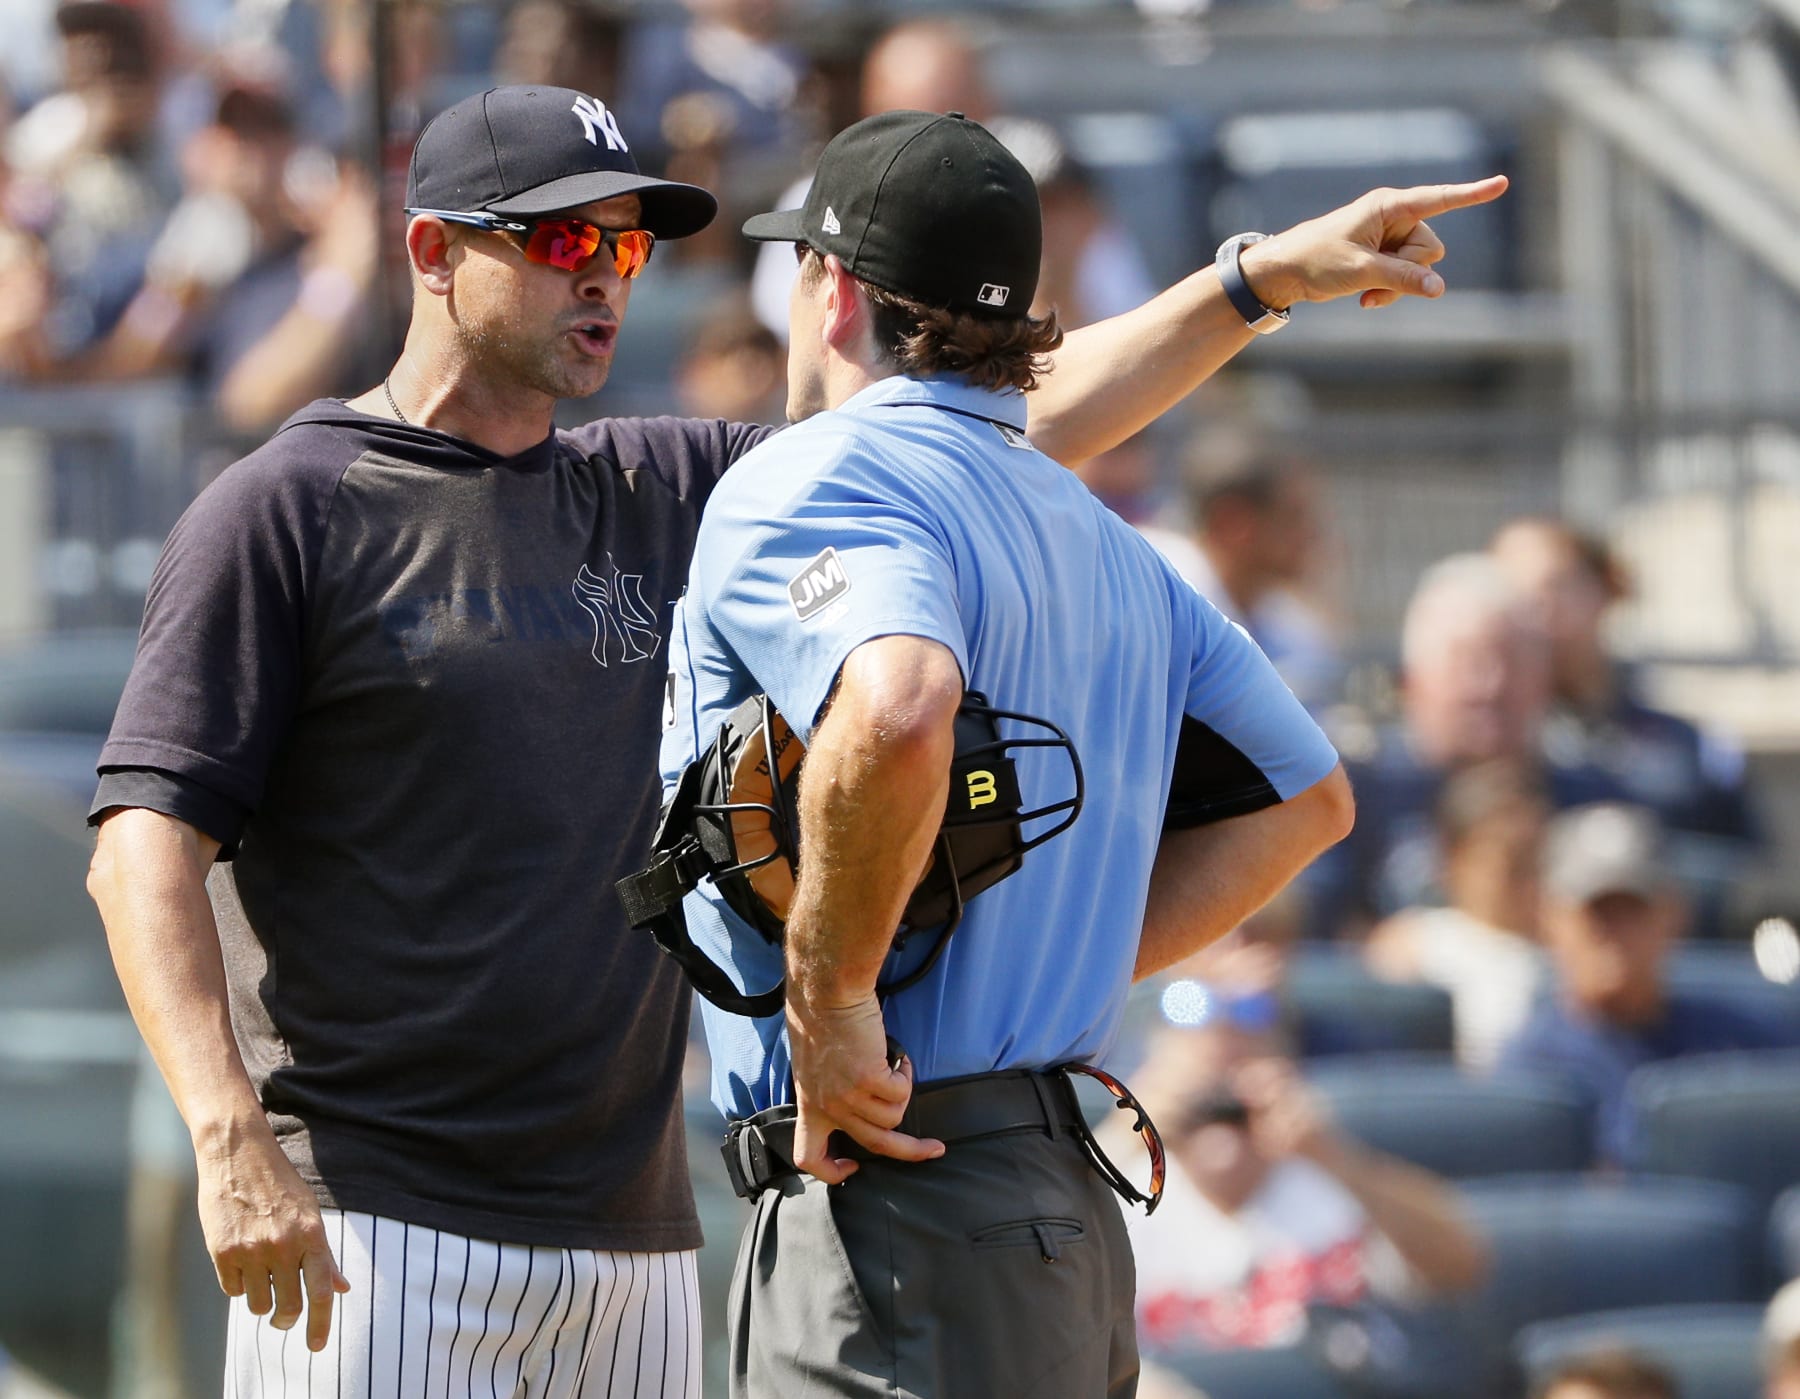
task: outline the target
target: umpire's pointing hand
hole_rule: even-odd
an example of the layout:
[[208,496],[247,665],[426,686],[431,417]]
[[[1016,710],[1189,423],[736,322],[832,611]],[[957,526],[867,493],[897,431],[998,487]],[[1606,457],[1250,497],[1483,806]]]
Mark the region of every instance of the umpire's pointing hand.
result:
[[1445,255],[1445,246],[1425,220],[1451,211],[1491,201],[1505,192],[1509,181],[1502,175],[1475,182],[1374,190],[1336,210],[1300,224],[1241,252],[1240,265],[1252,290],[1265,305],[1280,310],[1302,301],[1322,302],[1357,293],[1364,308],[1386,306],[1405,295],[1435,298],[1443,294],[1446,282],[1432,267]]
[[858,1170],[857,1161],[832,1154],[831,1134],[841,1130],[868,1151],[906,1161],[924,1161],[943,1155],[943,1142],[915,1137],[896,1131],[912,1093],[912,1065],[902,1056],[897,1067],[889,1063],[886,1031],[875,995],[838,1007],[814,1007],[797,997],[791,982],[787,1015],[798,1116],[795,1143],[795,1165],[830,1185],[840,1183]]

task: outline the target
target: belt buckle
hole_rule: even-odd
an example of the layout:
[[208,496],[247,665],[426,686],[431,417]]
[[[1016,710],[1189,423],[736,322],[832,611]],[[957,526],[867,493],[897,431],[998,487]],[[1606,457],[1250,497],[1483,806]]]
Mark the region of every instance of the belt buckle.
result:
[[754,1124],[747,1121],[732,1122],[720,1148],[729,1181],[736,1196],[746,1200],[754,1199],[758,1191],[754,1182],[755,1174],[754,1159],[747,1139],[756,1129]]

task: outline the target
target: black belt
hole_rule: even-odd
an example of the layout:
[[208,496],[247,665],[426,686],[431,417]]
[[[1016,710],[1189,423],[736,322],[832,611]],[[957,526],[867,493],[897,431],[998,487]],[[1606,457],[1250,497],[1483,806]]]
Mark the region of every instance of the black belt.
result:
[[[1065,1073],[1028,1070],[1009,1070],[917,1084],[897,1131],[949,1143],[1029,1131],[1041,1132],[1054,1139],[1068,1131],[1084,1137],[1086,1129],[1071,1085]],[[797,1111],[792,1105],[781,1105],[732,1122],[721,1150],[735,1194],[751,1200],[776,1181],[800,1174],[792,1159]],[[873,1159],[873,1155],[840,1132],[834,1135],[845,1150],[833,1153],[861,1160]]]

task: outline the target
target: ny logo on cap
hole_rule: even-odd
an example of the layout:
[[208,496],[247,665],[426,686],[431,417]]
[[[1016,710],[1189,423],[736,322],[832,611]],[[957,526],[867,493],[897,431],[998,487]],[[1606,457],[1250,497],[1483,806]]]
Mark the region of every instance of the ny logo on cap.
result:
[[629,150],[615,118],[601,102],[589,96],[580,96],[570,109],[580,120],[584,129],[585,139],[591,144],[598,145],[598,134],[604,134],[608,150],[623,151]]
[[1010,287],[991,284],[983,284],[977,299],[981,304],[996,307],[1002,307],[1007,303],[1011,291]]

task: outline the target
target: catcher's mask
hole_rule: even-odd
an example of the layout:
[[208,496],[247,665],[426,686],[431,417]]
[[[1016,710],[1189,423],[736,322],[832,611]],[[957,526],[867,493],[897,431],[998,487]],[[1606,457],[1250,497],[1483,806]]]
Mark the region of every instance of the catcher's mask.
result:
[[[796,800],[804,746],[767,699],[761,694],[745,701],[727,718],[713,744],[685,769],[659,820],[650,864],[615,886],[633,927],[647,928],[703,995],[726,1011],[756,1017],[774,1014],[784,1003],[784,981],[761,993],[745,993],[691,940],[682,909],[682,897],[709,878],[732,910],[774,944],[782,941],[800,859]],[[876,990],[886,996],[915,983],[935,965],[968,900],[1019,869],[1025,853],[1069,828],[1080,813],[1085,793],[1078,754],[1064,731],[1044,719],[994,708],[978,692],[968,691],[958,709],[945,815],[925,872],[909,899],[893,945],[899,947],[916,932],[936,927],[936,939],[920,966]],[[1025,811],[1011,749],[1057,747],[1067,754],[1073,775],[1073,796]],[[1005,738],[998,733],[1001,720],[1042,730],[1045,736]],[[1066,812],[1052,827],[1027,839],[1024,823]]]

